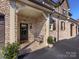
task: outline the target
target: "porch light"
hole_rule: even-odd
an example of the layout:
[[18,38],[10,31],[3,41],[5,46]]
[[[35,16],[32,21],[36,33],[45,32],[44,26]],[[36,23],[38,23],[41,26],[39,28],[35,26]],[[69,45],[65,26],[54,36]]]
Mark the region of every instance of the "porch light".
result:
[[30,29],[32,29],[32,26],[30,26]]
[[32,24],[30,24],[30,29],[32,29]]
[[70,19],[70,17],[67,17],[67,19]]
[[70,11],[70,9],[67,10]]
[[44,0],[42,3],[45,4]]

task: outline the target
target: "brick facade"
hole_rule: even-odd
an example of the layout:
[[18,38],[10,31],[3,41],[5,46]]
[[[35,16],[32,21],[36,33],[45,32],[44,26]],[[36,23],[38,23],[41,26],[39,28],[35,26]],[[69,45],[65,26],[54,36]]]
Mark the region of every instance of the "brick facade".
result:
[[[15,6],[16,4],[16,3],[12,1],[11,3],[9,0],[2,0],[4,1],[0,1],[0,13],[1,13],[5,15],[5,43],[11,42],[11,43],[15,41],[19,41],[20,39],[20,29],[19,25],[20,27],[20,22],[24,22],[28,24],[28,38],[30,42],[34,40],[36,38],[34,36],[36,32],[37,35],[41,35],[42,34],[44,36],[43,39],[44,37],[43,42],[42,44],[38,44],[40,43],[36,41],[36,42],[32,44],[29,48],[31,48],[33,50],[42,48],[46,46],[47,44],[47,39],[49,35],[57,37],[57,31],[58,30],[54,31],[53,30],[49,32],[49,18],[50,20],[49,15],[51,13],[45,10],[47,8],[42,7],[38,5],[32,7],[32,5],[30,7],[30,3],[31,4],[35,5],[36,4],[32,3],[29,2],[28,4],[26,0],[25,0],[26,2],[26,4],[23,4],[23,1],[21,5],[21,2],[19,5]],[[60,20],[57,18],[53,17],[54,19],[55,21],[56,19],[56,24],[57,24],[59,25],[59,34],[60,39],[72,38],[70,36],[70,32],[69,34],[70,30],[70,24],[73,22],[69,21],[65,21],[66,26],[66,30],[64,31],[62,31],[60,30],[61,26],[61,21],[63,21],[63,19],[60,19]],[[31,13],[30,15],[30,11],[31,12],[34,11],[37,15],[36,16],[38,15],[38,17],[36,18],[33,17],[32,19],[31,16],[35,15]],[[74,34],[73,32],[74,35],[73,36],[77,35],[75,33],[75,28],[76,24],[74,24],[74,29],[73,30]],[[18,8],[19,9],[17,13],[16,11],[18,10],[16,9],[17,7],[18,6],[21,8]],[[33,28],[31,30],[30,28],[31,24]],[[65,3],[65,8],[67,6],[65,2],[64,5]],[[59,24],[57,22],[57,20],[59,20]],[[29,11],[30,10],[29,14],[28,12],[25,11]],[[56,28],[58,28],[58,26],[56,25]],[[41,8],[44,8],[44,10],[42,9]],[[25,46],[27,43],[26,41]],[[20,14],[23,13],[23,15]],[[38,7],[40,8],[36,8],[37,7]],[[28,9],[27,7],[28,5]],[[20,2],[16,1],[19,2],[17,4]]]
[[[53,30],[53,27],[52,30],[50,30],[50,36],[56,37],[57,38],[58,34],[59,36],[59,40],[68,39],[76,36],[78,34],[76,33],[77,27],[76,29],[77,24],[73,22],[66,20],[60,20],[61,19],[55,18],[54,17],[52,18],[56,21],[56,30]],[[62,21],[66,24],[62,27],[66,27],[65,28],[64,30],[61,30],[61,23]],[[69,25],[73,24],[72,31],[72,37],[71,34],[71,26]],[[58,25],[57,21],[59,20],[59,23]],[[57,32],[58,27],[59,26],[59,31],[58,30]],[[53,24],[51,25],[53,26]],[[59,34],[57,33],[59,32]]]
[[[57,17],[52,16],[53,20],[57,21],[56,22],[56,30],[52,30],[54,29],[50,30],[50,36],[56,37],[56,38],[60,40],[64,39],[68,39],[76,36],[77,35],[76,31],[77,29],[76,28],[77,24],[71,20],[74,20],[72,19],[66,19],[71,17],[69,16],[68,11],[69,13],[69,7],[68,2],[69,1],[65,0],[63,4],[58,8],[55,9],[57,12],[63,15],[63,17],[67,17],[68,18],[62,18],[60,15],[59,18]],[[65,30],[61,30],[61,24],[62,20],[65,24]],[[71,36],[70,32],[71,34],[71,30],[70,26],[71,24],[75,24],[74,25],[72,29],[72,36]],[[52,22],[52,26],[53,28],[53,24]],[[65,14],[62,13],[65,12]],[[61,18],[61,19],[60,20],[60,18]]]
[[10,6],[9,8],[10,5],[8,0],[4,0],[2,1],[0,0],[0,13],[5,15],[5,43],[9,42],[10,37],[9,36],[10,23]]

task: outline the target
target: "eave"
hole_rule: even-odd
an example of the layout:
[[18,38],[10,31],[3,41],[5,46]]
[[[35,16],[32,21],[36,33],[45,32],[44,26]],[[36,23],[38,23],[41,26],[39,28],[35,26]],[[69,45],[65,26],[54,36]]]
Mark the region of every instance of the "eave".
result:
[[[36,8],[45,12],[47,12],[52,13],[54,17],[58,18],[59,16],[59,19],[66,20],[67,20],[76,24],[77,24],[77,22],[71,18],[69,20],[68,17],[55,11],[53,10],[55,9],[48,7],[50,6],[46,6],[44,5],[39,3],[38,5],[38,3],[34,3],[28,0],[19,0],[20,3],[21,2],[26,5]],[[54,12],[53,13],[53,11],[54,11]],[[17,0],[17,1],[18,1],[18,0]]]
[[29,6],[36,8],[45,12],[52,12],[53,10],[53,8],[51,8],[39,3],[40,4],[36,3],[32,2],[33,1],[25,0],[18,0],[21,2]]

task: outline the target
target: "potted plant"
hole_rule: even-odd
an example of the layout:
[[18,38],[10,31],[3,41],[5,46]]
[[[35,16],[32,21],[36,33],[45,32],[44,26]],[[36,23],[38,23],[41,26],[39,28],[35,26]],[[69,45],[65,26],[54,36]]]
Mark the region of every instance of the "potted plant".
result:
[[18,59],[19,47],[19,43],[16,42],[11,44],[10,43],[6,44],[8,45],[2,48],[2,52],[4,59]]
[[53,44],[56,42],[56,38],[55,37],[49,36],[47,40],[47,42],[49,47],[53,47]]

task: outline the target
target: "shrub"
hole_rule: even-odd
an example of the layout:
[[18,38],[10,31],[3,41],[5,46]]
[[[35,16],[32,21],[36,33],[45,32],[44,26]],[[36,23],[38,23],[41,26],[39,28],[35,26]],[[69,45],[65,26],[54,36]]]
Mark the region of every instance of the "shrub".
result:
[[47,40],[48,44],[54,44],[56,42],[56,38],[51,36],[49,36]]
[[11,44],[9,43],[8,42],[7,46],[2,48],[2,53],[4,58],[7,59],[16,59],[19,51],[19,43],[16,42]]
[[48,44],[53,44],[54,42],[52,36],[49,36],[47,40]]

